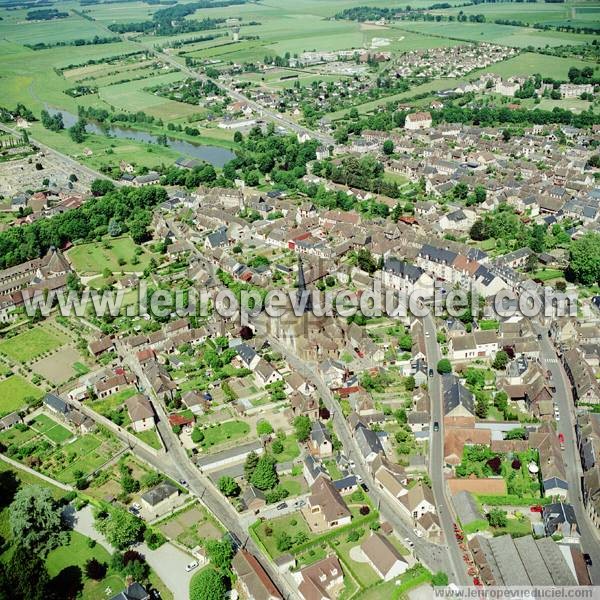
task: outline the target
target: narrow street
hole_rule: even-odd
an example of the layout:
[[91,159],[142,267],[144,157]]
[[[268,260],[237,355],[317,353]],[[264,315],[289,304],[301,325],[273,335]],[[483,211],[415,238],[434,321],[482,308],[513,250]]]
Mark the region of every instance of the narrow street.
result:
[[[442,384],[441,376],[437,373],[436,366],[441,357],[434,318],[429,314],[422,320],[425,337],[428,367],[433,369],[433,376],[429,377],[428,386],[431,410],[430,443],[430,465],[429,469],[434,497],[438,511],[438,515],[444,536],[449,560],[451,564],[455,582],[460,585],[471,585],[472,583],[468,577],[460,548],[454,534],[453,525],[455,521],[453,517],[453,508],[448,498],[446,488],[443,457],[444,449],[444,418]],[[436,421],[439,425],[439,431],[433,431],[433,425]]]
[[581,486],[582,470],[575,432],[575,410],[571,385],[553,346],[547,335],[547,330],[538,325],[535,331],[543,337],[540,342],[541,358],[544,368],[550,370],[553,382],[556,389],[553,399],[560,412],[560,420],[556,422],[558,433],[562,433],[565,439],[563,456],[569,489],[568,491],[569,501],[573,506],[580,533],[580,539],[582,551],[589,554],[592,559],[592,565],[588,568],[593,585],[600,585],[600,533],[591,522],[584,507],[581,494]]

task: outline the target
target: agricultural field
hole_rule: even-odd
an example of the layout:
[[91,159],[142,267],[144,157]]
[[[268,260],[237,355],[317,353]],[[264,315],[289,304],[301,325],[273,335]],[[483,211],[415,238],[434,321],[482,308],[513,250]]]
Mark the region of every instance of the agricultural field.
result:
[[[80,274],[86,275],[101,274],[106,268],[115,273],[126,272],[141,272],[148,266],[151,256],[147,250],[136,245],[130,237],[120,237],[104,241],[78,245],[68,251],[66,255],[75,270]],[[137,247],[143,251],[140,255],[136,254]]]
[[595,36],[567,32],[551,31],[543,31],[531,28],[501,25],[493,23],[482,23],[448,22],[443,23],[427,22],[410,22],[406,21],[399,26],[408,31],[430,35],[438,35],[452,39],[470,41],[484,41],[518,48],[556,46],[571,44],[581,44],[593,42]]
[[22,332],[13,337],[4,339],[0,344],[0,352],[11,360],[18,363],[26,363],[42,355],[56,350],[66,343],[66,336],[56,329],[47,324],[42,324]]

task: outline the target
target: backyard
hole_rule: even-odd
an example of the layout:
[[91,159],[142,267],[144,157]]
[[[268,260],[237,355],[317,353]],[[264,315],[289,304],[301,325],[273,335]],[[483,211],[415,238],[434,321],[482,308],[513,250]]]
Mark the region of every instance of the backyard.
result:
[[160,522],[157,526],[164,535],[169,538],[175,540],[191,549],[202,544],[203,540],[210,539],[220,539],[224,533],[222,526],[199,504],[195,503],[167,518]]
[[204,439],[198,445],[204,449],[210,449],[226,442],[232,442],[243,438],[249,433],[250,429],[249,425],[243,421],[233,420],[203,428]]

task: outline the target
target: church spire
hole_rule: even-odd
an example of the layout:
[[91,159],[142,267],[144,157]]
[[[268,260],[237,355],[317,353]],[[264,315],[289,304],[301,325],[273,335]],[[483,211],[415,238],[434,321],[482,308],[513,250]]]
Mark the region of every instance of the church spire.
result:
[[303,305],[303,295],[307,296],[303,311],[304,313],[309,312],[312,308],[312,299],[309,291],[306,286],[306,282],[305,277],[302,259],[300,253],[298,256],[298,272],[297,293],[298,305],[301,306]]

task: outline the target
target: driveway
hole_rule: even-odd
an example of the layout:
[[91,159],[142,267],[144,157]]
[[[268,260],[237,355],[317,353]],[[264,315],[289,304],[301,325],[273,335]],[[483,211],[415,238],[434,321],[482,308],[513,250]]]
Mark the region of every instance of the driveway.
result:
[[[145,556],[147,562],[173,594],[175,600],[189,600],[189,587],[190,581],[195,571],[185,572],[185,566],[194,560],[193,557],[172,544],[168,542],[156,550],[150,550],[144,542],[135,549]],[[105,537],[94,528],[93,512],[91,506],[87,506],[75,513],[71,507],[65,508],[65,517],[69,523],[73,523],[73,529],[78,532],[97,541],[111,553],[115,551]]]

